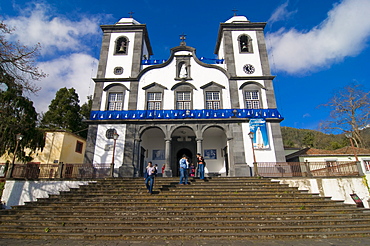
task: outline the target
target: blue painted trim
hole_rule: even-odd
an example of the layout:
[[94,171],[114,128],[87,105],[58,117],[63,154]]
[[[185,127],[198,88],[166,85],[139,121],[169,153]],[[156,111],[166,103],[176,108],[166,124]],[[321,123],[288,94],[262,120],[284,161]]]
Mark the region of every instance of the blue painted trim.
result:
[[266,118],[283,119],[277,109],[231,109],[209,110],[204,109],[202,110],[140,110],[118,111],[92,111],[90,116],[90,120],[119,120],[128,119],[132,120],[149,119],[184,119],[188,118],[197,119],[241,118]]

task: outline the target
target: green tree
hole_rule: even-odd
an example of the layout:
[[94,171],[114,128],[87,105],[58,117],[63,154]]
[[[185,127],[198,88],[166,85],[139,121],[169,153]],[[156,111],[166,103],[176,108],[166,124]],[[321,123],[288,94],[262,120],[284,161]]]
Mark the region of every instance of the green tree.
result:
[[361,85],[355,84],[354,83],[345,87],[334,95],[329,101],[328,103],[323,105],[332,109],[328,120],[321,123],[321,129],[329,132],[338,131],[344,133],[348,132],[352,132],[353,139],[357,147],[365,147],[364,140],[363,136],[361,134],[361,130],[369,126],[370,122],[370,96],[369,98],[370,91],[365,91]]
[[22,134],[23,138],[17,151],[16,156],[23,161],[30,161],[31,159],[24,151],[25,147],[32,152],[27,154],[31,154],[37,150],[43,148],[44,144],[44,132],[37,127],[37,118],[38,116],[32,101],[22,95],[22,87],[15,83],[15,78],[3,72],[0,72],[0,82],[7,85],[7,90],[1,91],[0,92],[0,155],[14,153],[16,144],[16,134]]
[[74,88],[66,89],[68,88],[62,88],[57,91],[55,98],[51,102],[49,106],[49,110],[43,115],[41,122],[42,127],[48,129],[54,130],[58,129],[67,130],[71,132],[78,132],[83,129],[82,122],[82,117],[80,113],[79,97]]
[[0,70],[2,74],[5,74],[13,78],[13,83],[21,87],[22,91],[26,91],[35,93],[40,89],[34,85],[33,81],[38,80],[46,76],[43,72],[38,69],[36,65],[36,59],[39,54],[40,45],[39,44],[31,48],[22,45],[18,42],[10,42],[13,29],[12,29],[2,22],[0,22]]
[[82,121],[82,126],[81,124],[82,129],[77,133],[75,133],[85,138],[87,138],[88,123],[85,122],[85,121],[90,119],[90,115],[92,106],[93,99],[92,101],[92,96],[89,96],[87,97],[88,101],[81,106],[80,115],[81,113]]

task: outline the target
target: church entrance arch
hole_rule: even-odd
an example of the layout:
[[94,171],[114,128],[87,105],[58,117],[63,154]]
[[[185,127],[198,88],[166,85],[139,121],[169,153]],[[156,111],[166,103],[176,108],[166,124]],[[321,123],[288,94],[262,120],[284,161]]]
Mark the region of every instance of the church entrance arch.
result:
[[145,168],[150,160],[154,164],[158,164],[158,170],[161,170],[163,164],[165,164],[165,135],[161,129],[157,127],[151,127],[144,130],[141,135],[141,150],[140,157],[137,169],[138,175],[141,178],[144,174]]
[[181,158],[185,155],[187,156],[189,161],[189,166],[194,160],[193,154],[190,150],[186,148],[182,149],[181,149],[177,152],[176,156],[177,164],[177,170],[175,172],[176,175],[174,176],[178,176],[180,175],[179,172],[179,162]]
[[227,176],[229,172],[229,164],[227,150],[228,152],[227,145],[227,138],[224,129],[218,126],[211,126],[207,127],[203,133],[203,155],[205,159],[206,165],[206,172],[208,176],[219,175],[223,176]]
[[171,163],[172,175],[175,176],[179,176],[179,161],[182,157],[184,154],[189,157],[189,164],[193,161],[195,161],[196,151],[196,145],[195,134],[192,128],[184,126],[178,128],[174,130],[171,136],[172,141],[171,150],[172,155],[171,156]]

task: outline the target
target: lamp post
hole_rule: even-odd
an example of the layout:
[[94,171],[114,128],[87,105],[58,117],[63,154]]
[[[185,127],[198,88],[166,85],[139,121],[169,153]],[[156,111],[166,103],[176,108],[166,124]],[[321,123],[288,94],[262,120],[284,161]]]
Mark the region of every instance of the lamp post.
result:
[[254,146],[253,140],[254,138],[254,131],[253,133],[252,131],[248,133],[249,138],[250,137],[252,146],[253,160],[254,174],[255,178],[257,176],[259,176],[257,163],[256,160]]
[[16,143],[15,150],[13,156],[12,162],[9,167],[6,177],[6,178],[10,178],[12,177],[12,173],[14,168],[14,165],[16,157],[16,153],[18,149],[19,145],[19,143],[23,138],[24,136],[22,134],[18,133],[17,135],[16,133]]
[[120,134],[117,134],[116,130],[113,134],[114,145],[113,146],[113,152],[111,164],[110,176],[113,177],[115,176],[113,176],[114,174],[114,168],[115,156],[116,140],[118,139],[119,135]]
[[345,136],[348,138],[349,138],[351,145],[351,146],[353,150],[356,162],[357,162],[359,161],[357,155],[356,151],[354,147],[352,137],[353,139],[352,132],[348,132],[344,134],[346,135]]

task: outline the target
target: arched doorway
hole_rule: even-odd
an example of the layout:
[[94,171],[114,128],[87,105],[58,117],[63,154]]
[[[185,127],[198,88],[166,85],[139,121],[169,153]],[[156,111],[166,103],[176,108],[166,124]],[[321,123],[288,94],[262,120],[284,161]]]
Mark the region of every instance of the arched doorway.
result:
[[186,155],[188,157],[189,163],[189,164],[193,162],[193,154],[189,149],[185,148],[181,149],[176,153],[176,158],[177,162],[175,163],[177,163],[176,170],[174,173],[177,175],[175,176],[179,176],[179,160],[184,156],[182,155]]
[[148,162],[152,161],[153,163],[158,165],[159,170],[161,170],[163,164],[165,164],[165,146],[164,135],[163,130],[157,127],[149,127],[142,132],[141,137],[141,147],[139,159],[139,163],[137,168],[138,172],[137,176],[142,177],[144,174],[145,168]]
[[194,132],[192,128],[185,126],[183,126],[176,129],[172,132],[171,139],[172,139],[171,144],[172,142],[171,149],[171,163],[172,175],[175,176],[179,176],[179,161],[182,157],[184,154],[189,157],[189,162],[194,161],[195,156],[196,152],[196,143],[195,136]]

